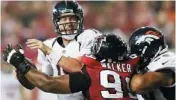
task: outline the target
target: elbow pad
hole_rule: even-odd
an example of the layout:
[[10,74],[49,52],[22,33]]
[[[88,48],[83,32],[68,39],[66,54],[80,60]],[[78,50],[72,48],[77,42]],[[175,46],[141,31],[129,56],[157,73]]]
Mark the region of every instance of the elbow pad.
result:
[[69,79],[70,89],[72,93],[78,92],[81,91],[85,91],[90,87],[91,81],[89,76],[80,72],[73,72],[75,73],[70,73],[69,75]]

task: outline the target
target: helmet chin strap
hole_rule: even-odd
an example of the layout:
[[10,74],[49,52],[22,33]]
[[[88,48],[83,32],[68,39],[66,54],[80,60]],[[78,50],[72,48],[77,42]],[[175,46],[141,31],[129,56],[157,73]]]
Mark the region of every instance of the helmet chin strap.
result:
[[154,56],[151,61],[159,55],[168,51],[168,46],[165,47],[167,48],[162,49],[162,47],[160,46],[157,52]]
[[159,49],[153,58],[157,57],[159,55],[168,51],[168,46],[165,47],[167,48],[162,49],[161,45],[159,48]]
[[161,45],[158,50],[154,56],[153,58],[157,57],[160,53],[162,49]]
[[61,35],[61,37],[67,40],[73,40],[76,36],[78,34],[73,34],[71,35]]
[[162,49],[160,53],[158,54],[160,54],[164,53],[168,51],[168,46],[167,46],[163,49]]

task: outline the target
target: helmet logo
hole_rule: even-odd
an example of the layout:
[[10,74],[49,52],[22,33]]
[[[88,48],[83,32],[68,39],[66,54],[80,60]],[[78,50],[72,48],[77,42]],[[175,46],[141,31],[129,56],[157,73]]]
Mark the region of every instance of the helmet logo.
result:
[[145,33],[146,35],[149,34],[154,35],[160,37],[161,37],[160,33],[153,31],[148,31]]
[[100,37],[100,45],[98,49],[97,48],[97,53],[100,51],[102,43],[105,42],[106,42],[106,37]]
[[141,37],[137,40],[135,44],[139,44],[144,41],[145,41],[150,45],[152,41],[157,40],[155,39],[159,39],[159,37],[154,35],[150,35],[149,33],[149,35],[145,35]]
[[61,10],[61,13],[73,13],[73,9],[63,9],[65,10]]

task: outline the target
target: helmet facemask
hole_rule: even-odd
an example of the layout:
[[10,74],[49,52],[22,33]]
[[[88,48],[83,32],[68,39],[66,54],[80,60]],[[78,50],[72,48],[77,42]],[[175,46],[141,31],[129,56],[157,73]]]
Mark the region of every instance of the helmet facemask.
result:
[[[62,35],[60,36],[69,40],[74,39],[74,37],[78,34],[82,32],[83,17],[76,16],[74,13],[70,13],[70,15],[68,12],[68,14],[61,16],[57,18],[53,18],[53,20],[55,27],[55,32],[60,35]],[[75,20],[67,22],[60,22],[60,19],[65,17],[75,17]]]
[[[55,21],[54,24],[55,22],[56,32],[62,35],[64,35],[77,34],[79,30],[81,25],[80,26],[81,22],[78,18],[79,17],[76,17],[72,15],[69,17],[75,17],[76,20],[75,21],[65,22],[60,22],[60,19],[64,17],[61,17],[54,20]],[[66,17],[68,16],[63,16]]]

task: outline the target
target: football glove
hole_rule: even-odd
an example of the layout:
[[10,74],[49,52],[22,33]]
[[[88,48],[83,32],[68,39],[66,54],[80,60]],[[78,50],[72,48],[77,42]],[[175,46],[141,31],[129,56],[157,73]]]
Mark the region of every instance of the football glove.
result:
[[24,76],[30,69],[32,67],[35,69],[37,69],[34,64],[24,57],[24,52],[21,46],[22,45],[17,45],[17,48],[16,49],[12,48],[12,45],[8,44],[6,48],[5,49],[4,51],[3,49],[3,59],[14,66],[16,68],[17,78],[18,80],[21,84],[22,85],[26,88],[31,90],[32,89],[36,87],[32,84],[32,83],[28,81],[26,77]]
[[30,70],[30,66],[25,60],[24,54],[24,50],[22,49],[21,45],[17,45],[17,48],[15,49],[11,46],[13,45],[8,44],[5,49],[4,51],[3,49],[3,59],[9,63],[11,64],[24,75]]

